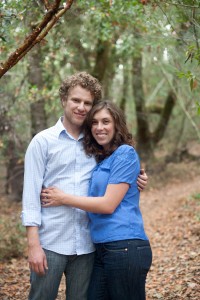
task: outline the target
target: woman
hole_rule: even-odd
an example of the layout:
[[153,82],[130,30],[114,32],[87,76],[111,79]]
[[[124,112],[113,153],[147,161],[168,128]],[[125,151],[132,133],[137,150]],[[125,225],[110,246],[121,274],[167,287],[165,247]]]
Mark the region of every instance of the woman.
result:
[[152,259],[152,254],[147,235],[145,234],[142,217],[139,207],[139,191],[137,187],[137,178],[140,171],[140,164],[138,156],[133,146],[133,139],[126,126],[124,115],[113,103],[106,101],[101,101],[92,108],[86,120],[84,148],[88,155],[95,155],[98,164],[94,169],[89,189],[89,197],[75,196],[67,194],[53,187],[42,190],[42,206],[45,207],[61,205],[68,205],[88,211],[90,222],[92,239],[96,247],[96,255],[93,272],[90,283],[88,299],[93,300],[107,299],[114,300],[141,300],[145,299],[145,285],[146,277],[151,265]]

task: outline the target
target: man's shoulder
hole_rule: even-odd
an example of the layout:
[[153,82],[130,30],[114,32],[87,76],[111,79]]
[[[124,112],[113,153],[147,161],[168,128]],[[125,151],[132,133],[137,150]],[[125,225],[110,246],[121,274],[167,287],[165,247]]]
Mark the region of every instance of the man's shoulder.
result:
[[34,138],[38,138],[48,136],[48,135],[53,133],[54,131],[55,133],[55,126],[56,125],[52,126],[43,130],[36,134]]
[[48,147],[47,145],[53,141],[51,140],[57,139],[57,133],[55,129],[55,126],[51,126],[53,127],[50,127],[41,131],[34,136],[31,141],[28,147],[28,148],[41,147],[45,147],[45,144]]
[[49,138],[47,137],[55,135],[57,134],[56,125],[55,125],[38,132],[33,138],[33,140],[39,140],[45,138]]

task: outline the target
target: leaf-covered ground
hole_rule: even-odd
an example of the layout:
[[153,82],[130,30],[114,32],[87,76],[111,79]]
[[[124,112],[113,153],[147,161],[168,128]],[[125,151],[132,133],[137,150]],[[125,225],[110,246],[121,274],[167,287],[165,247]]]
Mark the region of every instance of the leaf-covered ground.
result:
[[[141,207],[143,214],[147,233],[150,239],[153,251],[153,264],[147,280],[147,300],[160,299],[168,300],[172,299],[181,300],[200,300],[200,174],[199,167],[192,163],[186,163],[181,165],[170,164],[164,171],[160,170],[160,175],[156,176],[150,174],[149,187],[141,196]],[[29,287],[29,270],[26,258],[25,250],[20,257],[1,261],[0,266],[0,300],[26,300]],[[14,224],[19,221],[21,204],[12,204],[2,195],[1,200],[0,226],[2,227],[5,221]],[[64,285],[62,282],[57,299],[64,300]],[[26,243],[23,234],[19,239],[19,245]],[[5,234],[9,235],[11,228]],[[16,243],[16,235],[14,242],[14,246]]]

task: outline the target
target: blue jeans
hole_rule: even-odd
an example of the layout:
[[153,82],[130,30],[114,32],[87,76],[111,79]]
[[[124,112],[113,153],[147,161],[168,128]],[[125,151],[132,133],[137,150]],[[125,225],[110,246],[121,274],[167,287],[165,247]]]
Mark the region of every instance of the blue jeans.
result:
[[91,278],[88,294],[88,300],[145,300],[145,287],[146,277],[152,262],[152,253],[149,241],[146,241],[137,239],[133,240],[125,240],[105,243],[95,244],[96,248],[96,253],[93,271]]
[[87,300],[87,293],[94,261],[94,253],[87,254],[83,255],[62,255],[48,250],[44,250],[47,258],[48,266],[48,270],[44,276],[40,276],[33,272],[31,274],[31,287],[29,296],[29,300],[55,300],[57,296],[60,283],[63,273],[65,274],[66,280],[66,300]]

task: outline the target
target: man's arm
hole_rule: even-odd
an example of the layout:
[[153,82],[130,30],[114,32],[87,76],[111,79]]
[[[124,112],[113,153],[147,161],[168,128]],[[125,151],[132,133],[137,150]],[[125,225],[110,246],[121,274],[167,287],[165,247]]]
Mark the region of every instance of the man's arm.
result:
[[137,181],[138,189],[141,191],[143,191],[145,188],[148,182],[148,177],[144,169],[141,169],[140,171],[140,175],[138,177]]
[[27,233],[28,249],[28,260],[30,269],[40,275],[44,275],[46,270],[48,269],[48,267],[45,253],[40,244],[38,231],[38,227],[28,226],[26,228]]
[[38,229],[41,224],[41,214],[40,197],[40,193],[42,186],[46,160],[45,159],[45,146],[39,138],[35,137],[30,143],[25,155],[24,178],[23,196],[22,207],[23,205],[22,214],[22,222],[25,227],[27,232],[28,250],[28,258],[30,269],[40,275],[44,274],[47,267],[47,263],[45,254],[40,244],[39,235]]

